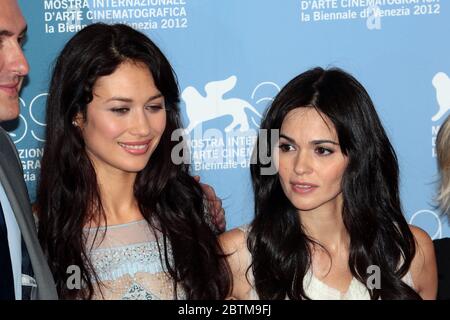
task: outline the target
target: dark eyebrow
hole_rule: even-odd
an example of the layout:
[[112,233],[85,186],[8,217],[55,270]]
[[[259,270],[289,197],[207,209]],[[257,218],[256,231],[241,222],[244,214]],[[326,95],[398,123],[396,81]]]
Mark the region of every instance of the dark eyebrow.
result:
[[340,144],[332,140],[312,140],[314,141],[309,142],[314,145],[323,144],[327,143],[335,145],[339,145]]
[[[0,36],[3,37],[10,37],[14,35],[14,33],[8,30],[0,30]],[[25,35],[27,31],[28,26],[24,26],[26,27],[20,32],[19,37],[21,37]]]
[[[130,103],[133,101],[131,98],[127,98],[118,96],[117,98],[116,96],[107,100],[106,102],[114,101],[118,101]],[[146,102],[147,103],[158,98],[163,97],[162,93],[160,93],[150,97],[149,98]]]
[[[339,146],[339,143],[336,142],[332,140],[322,139],[318,140],[314,140],[309,142],[310,144],[315,145],[323,144],[327,143]],[[291,143],[296,144],[296,143],[295,139],[291,138],[284,134],[280,134],[280,138],[283,138],[287,140]]]
[[10,31],[6,30],[0,30],[0,36],[3,37],[10,37],[14,35],[15,34]]
[[296,144],[295,140],[292,138],[291,138],[284,134],[280,134],[280,138],[283,138],[294,144]]

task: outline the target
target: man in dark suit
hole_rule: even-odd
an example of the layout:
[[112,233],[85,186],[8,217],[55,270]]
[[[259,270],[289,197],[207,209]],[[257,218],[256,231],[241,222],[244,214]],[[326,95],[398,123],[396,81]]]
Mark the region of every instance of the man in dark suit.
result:
[[[38,241],[28,195],[24,180],[21,163],[14,145],[5,131],[0,126],[0,299],[4,300],[25,299],[33,298],[38,299],[58,299],[53,278]],[[26,24],[16,0],[1,0],[0,9],[0,123],[17,118],[19,114],[19,104],[18,97],[22,82],[30,69],[22,51],[21,45],[26,31]]]

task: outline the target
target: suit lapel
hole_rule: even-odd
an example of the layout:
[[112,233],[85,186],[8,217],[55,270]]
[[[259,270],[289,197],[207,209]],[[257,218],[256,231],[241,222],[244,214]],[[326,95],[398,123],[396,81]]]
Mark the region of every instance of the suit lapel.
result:
[[47,299],[57,299],[56,292],[53,279],[44,256],[37,237],[36,228],[31,210],[29,198],[26,186],[24,181],[22,168],[16,152],[15,147],[5,131],[0,126],[0,179],[13,211],[22,234],[23,239],[26,245],[38,286],[38,298]]
[[25,183],[24,184],[22,170],[14,149],[9,139],[3,129],[0,133],[0,180],[3,186],[16,218],[18,224],[22,233],[34,233],[32,228],[35,228],[30,208],[29,199]]

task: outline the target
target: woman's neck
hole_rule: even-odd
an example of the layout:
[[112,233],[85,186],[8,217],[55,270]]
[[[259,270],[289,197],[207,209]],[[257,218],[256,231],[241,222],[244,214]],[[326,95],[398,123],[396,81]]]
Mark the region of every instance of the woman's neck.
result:
[[[119,170],[110,170],[103,168],[96,169],[96,175],[102,206],[105,213],[108,225],[113,225],[126,223],[142,219],[143,217],[141,213],[136,199],[134,195],[134,185],[137,174],[126,172]],[[105,225],[105,222],[100,220],[101,216],[94,224],[101,225]]]
[[321,244],[331,253],[333,252],[340,251],[348,248],[350,239],[342,218],[342,213],[343,205],[342,196],[339,196],[339,198],[316,209],[308,211],[303,211],[299,212],[301,223],[307,235]]

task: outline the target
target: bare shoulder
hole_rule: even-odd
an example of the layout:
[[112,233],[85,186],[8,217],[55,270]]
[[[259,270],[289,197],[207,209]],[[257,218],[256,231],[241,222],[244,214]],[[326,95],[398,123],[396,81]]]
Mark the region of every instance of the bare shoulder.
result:
[[416,245],[416,253],[414,257],[410,268],[415,288],[424,299],[435,299],[437,292],[437,272],[436,261],[433,242],[427,232],[416,226],[410,225],[410,229],[415,239]]
[[409,225],[410,229],[414,236],[416,240],[419,244],[430,245],[432,245],[432,240],[428,233],[419,227],[413,225]]
[[223,233],[219,236],[219,241],[222,246],[223,249],[225,254],[231,254],[237,251],[240,251],[246,248],[246,240],[247,242],[246,234],[244,231],[238,228],[236,228]]
[[233,277],[233,281],[232,292],[230,293],[230,297],[238,299],[248,299],[250,291],[252,287],[248,280],[247,273],[251,264],[251,255],[247,246],[247,236],[246,232],[238,228],[223,233],[219,237],[219,241],[222,247],[222,249],[227,258]]
[[431,254],[434,259],[434,247],[433,242],[431,238],[426,231],[416,226],[409,225],[411,231],[413,235],[416,242],[416,253],[415,260],[416,267],[423,267],[426,262],[427,258],[431,258]]
[[231,269],[237,272],[241,272],[245,269],[251,264],[251,254],[247,246],[247,233],[239,228],[235,228],[220,235],[219,240],[221,246],[224,254],[228,256],[228,260],[230,264]]

